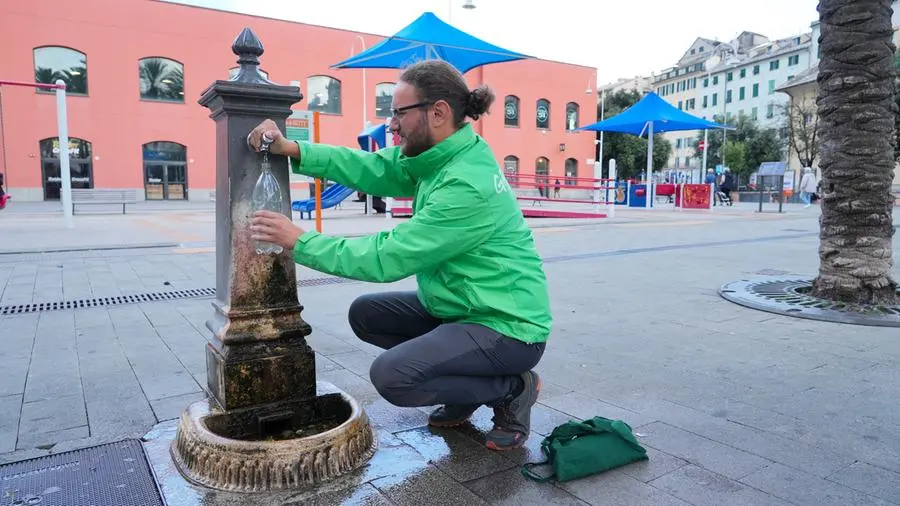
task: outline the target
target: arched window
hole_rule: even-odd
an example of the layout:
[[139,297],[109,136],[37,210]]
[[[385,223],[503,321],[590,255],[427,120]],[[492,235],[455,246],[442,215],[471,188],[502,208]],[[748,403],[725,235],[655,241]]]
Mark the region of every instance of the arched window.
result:
[[321,75],[308,77],[307,88],[307,101],[308,110],[334,114],[341,114],[341,82],[329,76]]
[[93,188],[92,173],[92,147],[90,142],[78,138],[70,137],[67,149],[61,150],[58,137],[39,140],[39,150],[41,158],[42,180],[45,200],[59,200],[61,188],[61,170],[60,159],[61,155],[68,155],[70,167],[71,188],[78,189]]
[[148,57],[139,60],[140,95],[142,99],[178,102],[184,102],[184,71],[182,63],[168,58],[160,57]]
[[[53,46],[37,47],[33,50],[34,58],[35,82],[45,84],[55,84],[57,79],[62,79],[66,84],[66,90],[68,94],[88,95],[87,70],[86,55],[79,51],[65,47]],[[38,90],[47,92],[52,90]]]
[[519,162],[518,157],[511,155],[504,157],[504,173],[507,180],[511,187],[515,188],[518,184]]
[[514,127],[519,127],[520,106],[520,102],[519,98],[513,95],[508,95],[505,97],[504,110],[504,122],[505,126]]
[[[240,70],[240,66],[236,66],[229,69],[229,80],[234,79],[238,74]],[[269,75],[267,71],[258,68],[257,70],[265,79],[269,79]]]
[[566,129],[570,131],[578,128],[579,116],[579,104],[573,102],[569,102],[566,106]]
[[396,84],[391,82],[385,82],[376,84],[375,91],[375,107],[376,117],[383,118],[387,118],[391,117],[391,108],[393,95]]
[[565,185],[577,185],[577,181],[578,180],[574,179],[578,177],[578,161],[574,158],[569,158],[565,160]]
[[536,103],[536,127],[540,129],[550,129],[550,102],[545,99],[539,99]]
[[546,157],[537,157],[535,164],[535,176],[536,174],[535,182],[539,194],[545,197],[549,197],[548,185],[549,185],[549,161]]
[[187,164],[186,147],[179,143],[164,141],[148,142],[142,146],[142,156],[144,168],[145,190],[145,199],[150,200],[187,200]]

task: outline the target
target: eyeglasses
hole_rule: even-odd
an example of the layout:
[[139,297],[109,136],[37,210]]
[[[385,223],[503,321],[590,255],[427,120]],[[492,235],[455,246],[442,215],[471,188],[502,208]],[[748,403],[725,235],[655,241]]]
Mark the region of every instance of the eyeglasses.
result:
[[403,116],[406,112],[410,110],[433,105],[435,102],[428,101],[424,101],[397,108],[391,108],[391,114],[393,118],[399,118]]

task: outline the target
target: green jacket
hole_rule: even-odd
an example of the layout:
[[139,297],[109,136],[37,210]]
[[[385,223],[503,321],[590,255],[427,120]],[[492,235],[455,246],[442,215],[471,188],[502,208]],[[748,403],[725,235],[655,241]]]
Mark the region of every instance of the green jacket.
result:
[[514,193],[500,170],[488,145],[467,125],[436,146],[415,157],[405,157],[397,147],[383,149],[373,153],[342,147],[300,142],[301,161],[291,159],[291,167],[294,172],[337,182],[369,194],[390,197],[413,197],[413,216],[390,230],[359,238],[331,237],[310,230],[299,238],[292,254],[297,263],[333,275],[370,282],[393,282],[416,274],[419,300],[432,315],[445,321],[481,324],[509,337],[530,343],[546,342],[552,322],[546,279],[530,228],[526,224]]

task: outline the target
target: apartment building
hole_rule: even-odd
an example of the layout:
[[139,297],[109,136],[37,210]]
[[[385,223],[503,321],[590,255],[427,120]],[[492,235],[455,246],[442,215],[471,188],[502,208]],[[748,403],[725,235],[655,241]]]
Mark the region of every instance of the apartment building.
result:
[[[785,120],[783,106],[788,100],[788,96],[776,92],[776,88],[809,68],[811,63],[811,35],[807,33],[773,41],[762,35],[751,32],[742,32],[734,41],[724,42],[701,38],[696,39],[677,64],[653,79],[653,90],[670,103],[691,114],[708,119],[746,115],[759,121],[762,127],[783,128]],[[699,169],[701,160],[695,156],[696,130],[664,134],[674,147],[668,166],[675,169]]]
[[648,76],[637,76],[630,78],[621,78],[613,82],[598,86],[598,95],[609,95],[621,91],[636,91],[639,93],[643,93],[652,89],[651,86],[651,78]]

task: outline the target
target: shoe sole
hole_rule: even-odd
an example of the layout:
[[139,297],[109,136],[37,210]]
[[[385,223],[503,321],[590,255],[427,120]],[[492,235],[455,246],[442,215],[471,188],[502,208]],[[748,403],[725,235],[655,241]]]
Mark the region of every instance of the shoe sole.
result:
[[442,428],[453,428],[458,427],[463,425],[469,421],[469,417],[461,420],[457,420],[446,422],[435,422],[431,420],[428,421],[428,425],[433,427]]
[[[498,446],[492,441],[487,441],[486,446],[488,449],[496,451],[507,451],[520,448],[527,442],[529,435],[526,435],[511,446]],[[541,377],[536,373],[532,372],[536,379],[535,388],[535,400],[532,406],[537,403],[542,385]]]

